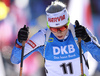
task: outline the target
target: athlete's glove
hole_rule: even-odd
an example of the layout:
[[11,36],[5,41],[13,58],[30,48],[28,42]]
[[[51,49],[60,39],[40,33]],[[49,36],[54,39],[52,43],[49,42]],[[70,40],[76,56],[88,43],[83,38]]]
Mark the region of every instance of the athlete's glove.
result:
[[22,43],[22,41],[26,41],[28,37],[29,31],[29,27],[25,27],[27,26],[25,24],[24,27],[19,30],[18,35],[18,41]]
[[91,39],[86,31],[86,28],[84,26],[80,25],[78,21],[76,19],[75,23],[76,27],[75,28],[75,33],[77,38],[79,38],[79,37],[86,42],[89,42]]

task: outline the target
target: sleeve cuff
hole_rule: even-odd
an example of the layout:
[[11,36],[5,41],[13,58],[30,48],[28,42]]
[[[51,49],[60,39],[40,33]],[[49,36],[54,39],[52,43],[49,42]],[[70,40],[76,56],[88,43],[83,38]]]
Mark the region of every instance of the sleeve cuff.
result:
[[22,46],[22,43],[19,42],[17,38],[16,41],[16,43],[20,46]]

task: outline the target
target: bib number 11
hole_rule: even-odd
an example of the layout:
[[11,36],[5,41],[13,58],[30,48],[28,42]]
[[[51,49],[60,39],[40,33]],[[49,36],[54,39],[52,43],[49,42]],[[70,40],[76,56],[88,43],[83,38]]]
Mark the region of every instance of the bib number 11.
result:
[[62,67],[63,71],[64,74],[68,74],[68,68],[71,75],[72,73],[73,75],[73,70],[72,63],[71,62],[67,64],[65,63],[61,64],[60,67]]

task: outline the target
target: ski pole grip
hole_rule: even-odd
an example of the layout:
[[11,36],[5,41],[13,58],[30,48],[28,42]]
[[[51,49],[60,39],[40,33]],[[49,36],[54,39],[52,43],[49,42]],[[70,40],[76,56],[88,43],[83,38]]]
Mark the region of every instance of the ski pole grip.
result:
[[25,46],[25,41],[22,41],[22,46]]
[[81,38],[79,36],[78,40],[79,44],[81,42]]

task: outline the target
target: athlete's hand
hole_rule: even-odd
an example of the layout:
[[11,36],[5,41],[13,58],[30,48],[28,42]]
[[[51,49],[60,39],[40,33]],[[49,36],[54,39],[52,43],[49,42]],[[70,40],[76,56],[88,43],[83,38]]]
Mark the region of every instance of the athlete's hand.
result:
[[86,28],[84,26],[80,25],[78,21],[76,19],[75,23],[76,27],[75,28],[75,33],[77,38],[79,38],[79,37],[86,42],[90,41],[91,39],[86,31]]
[[24,27],[19,30],[18,35],[18,41],[22,43],[22,41],[26,41],[28,37],[29,31],[29,27],[25,27],[27,26],[25,24]]

